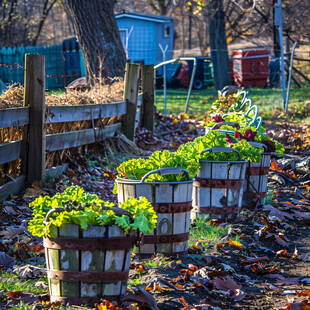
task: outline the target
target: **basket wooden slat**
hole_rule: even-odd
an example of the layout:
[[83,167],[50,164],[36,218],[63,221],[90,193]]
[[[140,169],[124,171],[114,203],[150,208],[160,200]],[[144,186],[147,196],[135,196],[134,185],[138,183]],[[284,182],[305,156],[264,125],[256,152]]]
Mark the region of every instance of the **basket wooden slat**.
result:
[[[51,302],[59,300],[60,301],[72,302],[80,304],[84,304],[98,302],[103,298],[114,300],[120,300],[126,291],[127,285],[127,280],[123,280],[128,277],[130,260],[132,251],[133,243],[132,247],[128,249],[109,250],[99,247],[95,250],[90,251],[86,249],[75,250],[73,244],[72,249],[56,249],[45,247]],[[72,242],[80,238],[102,238],[107,240],[114,237],[120,237],[127,238],[129,243],[134,239],[129,239],[125,234],[122,228],[115,225],[101,226],[90,226],[85,230],[81,230],[78,225],[70,224],[64,224],[57,228],[53,227],[51,236],[57,243],[57,238],[72,238]],[[104,278],[108,277],[109,280],[103,279],[94,281],[95,277],[89,278],[88,274],[100,274]],[[117,278],[122,278],[122,280],[112,280],[112,275]],[[55,271],[59,271],[60,277],[55,276]],[[68,277],[64,272],[69,272]],[[66,275],[69,279],[65,281]]]

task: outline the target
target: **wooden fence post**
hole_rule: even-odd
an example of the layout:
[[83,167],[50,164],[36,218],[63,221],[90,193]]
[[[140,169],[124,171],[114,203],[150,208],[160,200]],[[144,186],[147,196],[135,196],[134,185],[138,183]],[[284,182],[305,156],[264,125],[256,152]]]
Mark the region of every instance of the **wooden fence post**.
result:
[[154,66],[152,65],[143,65],[142,68],[142,84],[143,100],[142,107],[141,126],[151,131],[152,132],[154,132]]
[[133,141],[134,140],[135,128],[136,113],[138,94],[139,78],[139,74],[140,64],[134,64],[127,62],[126,65],[125,81],[124,92],[124,100],[127,104],[127,111],[124,117],[124,125],[123,132],[127,138]]
[[24,94],[24,106],[29,106],[29,116],[28,135],[25,140],[28,141],[26,160],[26,179],[28,183],[43,180],[45,173],[45,164],[46,156],[45,152],[46,148],[45,125],[45,56],[36,54],[26,54],[25,57]]

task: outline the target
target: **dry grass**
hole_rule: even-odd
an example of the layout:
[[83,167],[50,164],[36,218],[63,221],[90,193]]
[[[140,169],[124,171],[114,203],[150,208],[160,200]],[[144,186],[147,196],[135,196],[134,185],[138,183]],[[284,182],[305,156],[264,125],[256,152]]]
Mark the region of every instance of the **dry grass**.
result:
[[[59,95],[51,94],[46,94],[46,105],[50,106],[57,105],[70,105],[93,104],[105,104],[113,102],[118,102],[123,100],[124,82],[122,78],[115,78],[110,85],[102,85],[98,83],[90,90],[84,91],[80,91],[68,89],[67,91]],[[22,85],[18,84],[14,84],[9,86],[7,91],[0,96],[0,109],[12,108],[17,107],[22,107],[23,105],[24,89]]]
[[[111,85],[103,85],[99,83],[90,90],[82,91],[67,89],[67,91],[59,95],[51,94],[46,94],[46,106],[97,104],[105,104],[113,102],[118,102],[123,100],[123,96],[124,82],[122,78],[113,79]],[[46,124],[45,128],[46,134],[60,133],[85,129],[96,127],[102,127],[113,124],[119,121],[119,117],[112,117],[95,120],[94,124],[90,121],[74,122]],[[7,91],[0,96],[0,109],[4,109],[22,107],[23,105],[24,89],[22,85],[18,84],[14,84],[9,86]],[[51,152],[47,152],[46,157],[46,168],[54,167],[70,159],[75,152],[82,151],[83,146],[79,148],[69,149]],[[20,174],[20,159],[0,166],[0,185],[8,182],[12,178],[17,178]],[[0,144],[23,139],[23,126],[18,127],[0,128]]]

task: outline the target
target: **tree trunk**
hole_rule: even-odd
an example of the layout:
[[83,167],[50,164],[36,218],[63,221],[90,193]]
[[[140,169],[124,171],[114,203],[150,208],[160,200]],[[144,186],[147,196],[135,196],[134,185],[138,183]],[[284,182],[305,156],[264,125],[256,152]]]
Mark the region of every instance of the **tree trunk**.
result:
[[214,71],[215,87],[219,90],[226,86],[231,84],[230,74],[229,69],[229,59],[226,38],[225,21],[225,17],[223,9],[223,0],[212,0],[211,5],[213,11],[213,15],[210,20],[209,27],[209,33],[211,54],[211,58],[213,65]]
[[73,20],[73,24],[84,58],[86,69],[87,79],[93,86],[97,80],[97,77],[110,78],[117,76],[123,76],[126,62],[126,55],[120,39],[119,31],[113,11],[115,1],[105,0],[64,0],[63,2],[66,10],[71,16]]
[[191,49],[192,43],[192,17],[193,19],[192,12],[192,6],[189,6],[188,19],[189,20],[188,29],[189,34],[188,35],[188,49]]

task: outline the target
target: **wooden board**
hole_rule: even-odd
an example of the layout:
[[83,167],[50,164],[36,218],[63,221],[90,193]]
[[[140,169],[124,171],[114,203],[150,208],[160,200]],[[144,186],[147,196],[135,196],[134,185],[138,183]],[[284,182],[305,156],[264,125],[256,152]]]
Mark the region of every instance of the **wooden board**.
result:
[[[113,103],[105,104],[93,104],[85,105],[63,106],[49,106],[46,108],[47,114],[46,123],[60,123],[65,122],[80,121],[106,118],[118,116],[126,114],[126,102],[124,101],[122,102]],[[1,118],[1,112],[0,114],[0,120]]]
[[154,77],[154,66],[152,65],[143,65],[141,69],[142,81],[143,102],[142,109],[141,122],[141,126],[151,131],[152,132],[154,132]]
[[[94,272],[99,272],[103,271],[105,256],[105,252],[100,250],[94,251],[81,251],[81,271]],[[96,282],[81,282],[80,291],[80,297],[100,297],[102,290],[102,285],[100,281]],[[97,226],[89,225],[87,230],[83,230],[83,238],[90,238],[94,237],[99,238],[105,238],[106,226]]]
[[53,134],[46,135],[46,151],[53,151],[65,149],[84,145],[103,141],[107,137],[112,137],[116,132],[120,131],[121,127],[121,123],[117,123],[115,124],[106,126],[104,129],[100,128],[91,129],[87,129],[63,133]]
[[[193,206],[208,207],[210,207],[211,203],[211,189],[209,188],[198,187],[194,187],[193,196]],[[212,163],[207,163],[201,162],[201,166],[198,172],[197,177],[210,179],[211,177],[211,171]]]
[[153,185],[151,184],[143,183],[141,184],[137,184],[136,187],[136,197],[139,198],[140,196],[144,197],[151,203],[153,203]]
[[135,127],[136,113],[136,109],[138,96],[139,74],[139,68],[140,68],[138,64],[132,64],[127,62],[126,65],[125,82],[124,97],[124,101],[126,101],[126,106],[127,106],[126,110],[127,112],[124,116],[124,124],[123,133],[129,140],[133,141],[135,132],[134,131]]
[[[157,216],[158,216],[157,220],[156,233],[158,235],[169,235],[173,234],[173,215],[169,213],[158,213]],[[173,194],[173,186],[166,184],[161,184],[159,185],[155,185],[155,195],[156,203],[167,203],[172,202]],[[172,243],[163,243],[156,245],[156,253],[172,253]]]
[[24,175],[22,175],[12,181],[0,186],[0,201],[4,201],[10,194],[13,195],[17,194],[24,189],[25,182],[25,178],[26,179]]
[[140,122],[141,112],[143,96],[141,93],[140,95],[138,95],[136,110],[136,114],[135,123],[134,131],[136,132],[137,128],[140,127],[141,121]]
[[[122,271],[125,257],[125,250],[116,250],[112,251],[106,251],[106,254],[104,266],[104,271]],[[116,282],[104,283],[102,287],[102,295],[104,296],[108,296],[119,295],[122,289],[122,281],[120,281]],[[107,226],[108,232],[108,237],[115,237],[124,236],[124,232],[123,229],[117,226],[113,225],[114,226]]]
[[64,164],[54,167],[46,169],[46,176],[53,177],[53,178],[57,178],[67,171],[68,165],[66,162],[65,164]]
[[[223,208],[227,207],[227,190],[225,189],[218,189],[213,188],[212,190],[211,188],[211,207],[214,207]],[[214,179],[228,179],[228,163],[223,163],[220,162],[216,163],[212,163],[212,167],[211,178]],[[221,219],[223,215],[219,215],[216,214],[212,215],[212,218]]]
[[[75,250],[60,250],[60,270],[80,271],[79,258],[79,251]],[[79,297],[80,293],[79,282],[75,281],[61,281],[61,296],[72,297]],[[62,224],[59,228],[59,237],[64,237],[79,238],[79,226],[74,224]]]
[[45,152],[46,148],[45,131],[45,61],[45,55],[31,54],[25,54],[25,79],[24,102],[24,106],[29,108],[29,117],[28,154],[27,177],[27,182],[31,183],[37,180],[39,181],[43,179],[45,174]]
[[0,165],[13,161],[19,158],[20,156],[21,145],[22,141],[21,140],[17,140],[15,141],[14,141],[6,143],[0,145]]
[[[261,178],[261,183],[260,192],[266,192],[267,194],[268,188],[268,173],[267,175],[263,175]],[[264,154],[262,160],[262,165],[263,167],[267,167],[269,168],[271,164],[271,155]],[[264,205],[265,203],[266,197],[260,199],[260,205]]]
[[[47,249],[46,254],[46,259],[47,269],[52,270],[60,270],[59,250],[53,249]],[[60,280],[54,279],[49,279],[49,284],[50,294],[51,296],[60,297],[61,295]],[[58,228],[52,225],[50,230],[51,232],[51,237],[56,238],[58,237]]]
[[0,128],[5,128],[25,125],[29,123],[29,108],[27,107],[22,107],[18,108],[0,109]]
[[[242,199],[243,189],[241,186],[241,189],[227,189],[227,207],[241,207],[242,205]],[[230,165],[229,178],[229,179],[236,180],[240,180],[241,177],[242,167],[245,164],[239,163],[233,163]],[[229,215],[223,217],[226,217],[224,218],[231,219],[237,216],[233,214]]]
[[[181,213],[176,213],[172,214],[173,220],[172,218],[173,226],[173,234],[182,234],[188,231],[186,230],[189,226],[190,217],[187,215],[191,213],[189,212],[185,212]],[[188,184],[186,183],[184,184],[173,185],[173,202],[176,203],[187,202],[188,196]],[[188,247],[188,241],[184,241],[180,242],[174,242],[172,245],[172,252],[180,252],[185,251]]]
[[131,198],[132,197],[136,197],[135,190],[135,185],[128,185],[126,184],[123,188],[123,201],[127,201],[126,200]]

